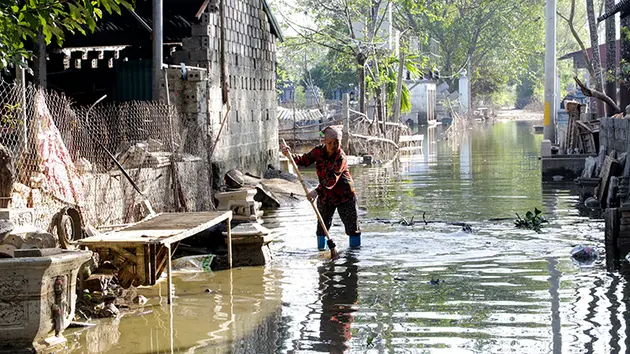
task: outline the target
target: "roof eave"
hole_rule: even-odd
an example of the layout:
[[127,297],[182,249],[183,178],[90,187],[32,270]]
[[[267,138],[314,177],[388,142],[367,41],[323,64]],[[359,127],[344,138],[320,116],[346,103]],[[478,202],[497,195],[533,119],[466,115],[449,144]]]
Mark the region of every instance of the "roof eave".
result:
[[266,13],[271,26],[272,32],[274,32],[275,33],[277,38],[282,42],[284,41],[284,36],[283,38],[282,32],[278,23],[275,17],[272,12],[267,0],[261,0],[263,4],[263,8],[265,12]]

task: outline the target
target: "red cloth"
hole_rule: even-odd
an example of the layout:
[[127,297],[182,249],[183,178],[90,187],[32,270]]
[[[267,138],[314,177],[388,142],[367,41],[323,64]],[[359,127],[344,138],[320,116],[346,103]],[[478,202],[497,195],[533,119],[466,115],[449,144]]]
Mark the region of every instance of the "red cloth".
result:
[[294,156],[294,160],[298,166],[308,167],[315,162],[316,171],[319,181],[319,185],[316,189],[318,193],[319,202],[328,205],[336,206],[354,199],[356,195],[353,181],[348,169],[348,165],[346,156],[342,149],[338,149],[334,154],[328,156],[325,145],[318,145],[309,152],[301,156]]

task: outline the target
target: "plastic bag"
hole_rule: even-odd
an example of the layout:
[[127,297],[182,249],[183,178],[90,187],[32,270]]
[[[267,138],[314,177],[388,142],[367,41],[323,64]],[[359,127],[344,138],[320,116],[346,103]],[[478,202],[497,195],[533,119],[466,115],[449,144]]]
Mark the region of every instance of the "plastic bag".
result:
[[214,254],[206,254],[204,255],[199,255],[189,256],[178,258],[173,260],[173,269],[177,271],[198,271],[211,272],[211,265],[213,260],[215,256]]

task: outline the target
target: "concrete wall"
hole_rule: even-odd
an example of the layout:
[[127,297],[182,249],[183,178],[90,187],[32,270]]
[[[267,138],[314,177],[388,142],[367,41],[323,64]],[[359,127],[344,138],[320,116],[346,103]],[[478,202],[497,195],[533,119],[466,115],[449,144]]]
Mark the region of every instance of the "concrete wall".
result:
[[[269,20],[262,8],[262,2],[255,0],[226,0],[226,59],[229,77],[229,99],[231,108],[226,125],[218,138],[218,143],[212,159],[213,168],[199,169],[199,180],[207,181],[208,171],[213,170],[215,181],[228,170],[236,167],[244,172],[261,173],[269,163],[277,165],[279,153],[278,137],[277,106],[275,82],[276,37],[271,34]],[[178,108],[185,113],[183,125],[185,150],[207,161],[207,153],[217,138],[226,109],[222,102],[220,75],[221,71],[220,56],[220,31],[218,14],[203,14],[200,23],[192,25],[192,36],[183,40],[183,50],[173,53],[171,62],[175,64],[184,63],[188,66],[198,67],[203,70],[188,70],[188,80],[182,80],[180,69],[169,69],[169,88]]]
[[[85,224],[96,226],[118,224],[137,221],[140,204],[144,198],[138,194],[118,171],[113,171],[108,173],[94,174],[88,173],[83,175],[85,190],[85,204],[81,209]],[[133,177],[139,187],[145,194],[156,212],[166,212],[173,211],[174,206],[171,170],[169,166],[158,168],[129,169],[128,173]],[[53,216],[67,204],[46,196],[40,189],[31,189],[23,184],[15,183],[12,201],[12,209],[23,209],[32,205],[34,214],[33,224],[45,230],[49,227]],[[179,175],[187,205],[190,210],[201,210],[208,202],[209,193],[198,193],[197,180],[198,169],[203,168],[203,164],[199,162],[178,162]]]
[[436,84],[432,82],[422,82],[416,85],[413,81],[407,83],[408,87],[414,87],[410,89],[411,106],[412,104],[411,111],[407,114],[401,116],[401,121],[405,122],[410,119],[417,125],[427,124],[430,121],[434,121],[436,118],[435,114],[436,102]]

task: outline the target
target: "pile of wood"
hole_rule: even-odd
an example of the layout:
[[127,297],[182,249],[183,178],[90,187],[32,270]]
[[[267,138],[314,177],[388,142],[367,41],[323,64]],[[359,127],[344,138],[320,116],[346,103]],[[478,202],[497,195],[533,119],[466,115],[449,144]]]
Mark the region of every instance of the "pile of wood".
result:
[[574,101],[567,101],[565,105],[569,116],[566,134],[564,144],[565,150],[569,153],[597,154],[597,143],[599,139],[599,120],[585,122],[580,120],[585,105],[579,103]]

